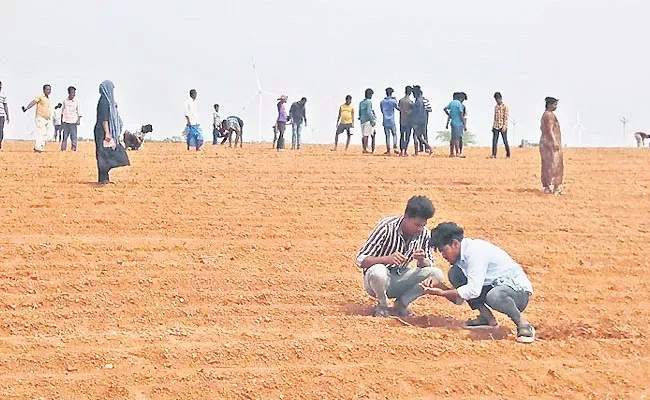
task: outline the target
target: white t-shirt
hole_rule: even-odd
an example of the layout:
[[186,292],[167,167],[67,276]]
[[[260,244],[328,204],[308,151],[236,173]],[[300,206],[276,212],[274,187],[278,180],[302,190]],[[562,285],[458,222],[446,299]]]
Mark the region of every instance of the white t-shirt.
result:
[[54,125],[61,125],[62,121],[62,109],[60,108],[58,108],[53,110],[53,121]]
[[198,101],[194,100],[190,98],[185,103],[185,116],[188,117],[191,125],[199,125],[198,105]]

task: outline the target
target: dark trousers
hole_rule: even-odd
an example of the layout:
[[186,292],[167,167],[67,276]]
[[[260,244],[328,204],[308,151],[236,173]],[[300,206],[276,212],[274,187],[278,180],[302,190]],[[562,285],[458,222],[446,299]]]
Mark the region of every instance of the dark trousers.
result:
[[78,140],[77,135],[77,131],[78,125],[69,123],[63,123],[62,128],[63,126],[63,134],[61,144],[61,150],[64,151],[67,149],[67,141],[69,136],[71,142],[71,147],[72,151],[77,151],[77,144]]
[[493,135],[492,142],[492,156],[496,158],[497,152],[497,147],[499,136],[500,135],[502,136],[504,145],[506,150],[506,157],[510,157],[510,148],[507,137],[507,131],[506,131],[494,129],[492,131]]
[[[482,306],[487,306],[508,316],[518,325],[520,320],[520,313],[524,311],[528,304],[530,293],[523,291],[517,291],[506,285],[498,285],[496,286],[491,285],[483,287],[480,295],[476,298],[467,301],[472,310],[478,309]],[[467,278],[459,267],[453,266],[448,273],[448,277],[450,282],[454,288],[458,288],[467,284]]]
[[100,166],[99,157],[96,158],[98,158],[97,162],[98,172],[98,183],[102,183],[109,182],[109,173],[110,169],[106,170],[101,167]]
[[285,143],[284,138],[284,134],[286,130],[286,122],[277,121],[277,126],[278,136],[276,150],[284,149],[284,145]]
[[420,152],[419,148],[424,148],[422,149],[430,150],[431,148],[426,139],[426,125],[414,125],[414,136],[415,152],[416,154]]
[[400,124],[400,150],[407,150],[409,145],[412,131],[412,126],[409,124]]
[[5,117],[3,116],[1,117],[0,118],[0,150],[2,146],[2,142],[4,138],[4,131]]
[[427,121],[426,125],[424,129],[424,141],[420,141],[419,144],[419,151],[422,152],[425,150],[425,143],[429,144],[428,143],[428,126],[429,116],[429,112],[427,112],[426,117],[426,121]]

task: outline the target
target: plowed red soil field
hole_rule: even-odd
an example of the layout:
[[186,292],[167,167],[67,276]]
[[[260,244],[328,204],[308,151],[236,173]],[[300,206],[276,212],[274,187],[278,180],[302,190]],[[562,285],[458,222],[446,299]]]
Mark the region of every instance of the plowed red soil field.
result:
[[[245,149],[187,152],[182,144],[146,144],[142,151],[130,153],[132,166],[112,171],[113,186],[97,187],[93,143],[82,143],[78,153],[60,153],[52,142],[44,154],[31,153],[32,142],[7,142],[0,156],[0,399],[534,399],[543,398],[642,399],[650,396],[650,214],[649,150],[565,150],[566,193],[562,198],[541,194],[538,149],[514,149],[513,159],[486,160],[489,149],[470,149],[464,160],[439,157],[398,158],[360,155],[360,148],[334,153],[324,146],[306,146],[300,153],[271,151],[268,145],[246,145]],[[354,265],[354,256],[379,218],[401,214],[409,197],[415,194],[429,195],[438,209],[429,226],[452,219],[465,227],[468,237],[484,238],[501,246],[523,265],[535,288],[527,316],[537,328],[538,340],[530,346],[515,343],[513,325],[499,315],[500,329],[479,334],[461,329],[460,322],[473,315],[467,306],[455,306],[438,298],[420,298],[413,304],[412,326],[369,316],[373,302],[363,291],[360,273]],[[439,257],[437,262],[445,271],[450,267]]]

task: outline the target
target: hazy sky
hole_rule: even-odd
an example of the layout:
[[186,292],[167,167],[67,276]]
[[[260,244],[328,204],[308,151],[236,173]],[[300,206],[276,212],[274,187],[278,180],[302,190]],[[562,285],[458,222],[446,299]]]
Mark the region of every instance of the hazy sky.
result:
[[274,118],[276,97],[285,92],[294,101],[306,95],[309,125],[303,134],[306,142],[331,143],[338,107],[349,93],[357,105],[366,87],[374,88],[376,110],[387,86],[395,88],[399,98],[406,84],[420,84],[434,109],[429,128],[432,132],[445,126],[442,110],[455,90],[468,92],[469,127],[485,145],[490,142],[494,91],[501,91],[517,123],[514,142],[524,138],[537,140],[544,96],[551,95],[560,98],[559,116],[566,144],[575,145],[578,140],[573,132],[577,111],[586,130],[582,141],[586,145],[622,145],[621,116],[629,118],[627,144],[633,143],[631,132],[650,129],[649,72],[647,17],[650,13],[650,3],[637,0],[505,0],[501,1],[467,0],[457,2],[362,0],[217,1],[213,0],[114,0],[107,2],[80,0],[12,0],[3,5],[0,20],[4,38],[0,45],[0,77],[14,118],[6,131],[7,138],[31,138],[33,112],[22,114],[20,106],[28,103],[46,83],[52,83],[54,101],[62,101],[70,84],[77,87],[84,114],[80,135],[92,137],[99,83],[106,78],[115,81],[121,113],[127,127],[152,122],[157,139],[179,134],[184,125],[183,104],[190,88],[198,89],[202,124],[207,137],[211,136],[211,106],[216,102],[222,105],[221,117],[236,114],[245,119],[247,139],[257,139],[258,104],[250,100],[257,90],[250,60],[255,58],[263,88],[277,95],[264,97],[263,136],[268,140]]

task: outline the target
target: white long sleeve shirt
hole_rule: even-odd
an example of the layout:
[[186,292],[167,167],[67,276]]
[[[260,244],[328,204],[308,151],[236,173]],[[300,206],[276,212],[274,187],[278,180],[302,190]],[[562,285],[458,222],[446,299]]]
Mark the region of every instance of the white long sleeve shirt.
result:
[[525,291],[531,294],[533,293],[532,285],[522,268],[503,250],[497,246],[484,240],[464,238],[461,243],[461,252],[460,259],[454,264],[460,268],[467,278],[467,284],[457,289],[459,296],[467,301],[479,297],[484,286],[497,285],[507,285],[518,291]]

